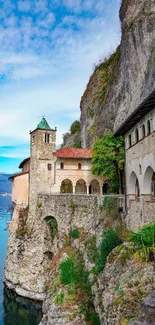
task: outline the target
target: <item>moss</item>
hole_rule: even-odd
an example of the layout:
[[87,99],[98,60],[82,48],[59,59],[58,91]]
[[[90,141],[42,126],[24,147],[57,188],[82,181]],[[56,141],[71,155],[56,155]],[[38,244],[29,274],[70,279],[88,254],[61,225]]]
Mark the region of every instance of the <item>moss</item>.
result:
[[62,304],[64,301],[64,293],[62,292],[56,296],[55,299],[55,303],[58,304]]
[[94,235],[95,236],[90,236],[85,240],[84,245],[85,245],[88,258],[89,259],[91,263],[95,263],[96,265],[99,255],[98,250],[96,246],[96,236]]
[[101,63],[96,69],[100,69],[98,70],[102,72],[101,77],[102,85],[103,86],[99,89],[98,94],[103,102],[104,98],[105,100],[105,96],[108,88],[112,83],[115,77],[115,75],[117,68],[120,56],[120,46],[118,46],[115,52],[112,54]]
[[95,125],[93,125],[88,131],[88,136],[91,137],[94,135],[95,135],[95,134],[97,130],[97,126]]
[[78,228],[75,228],[70,231],[70,236],[74,239],[76,239],[80,237],[80,234]]
[[153,13],[153,11],[148,11],[150,12],[146,12],[147,17],[148,16],[151,16]]
[[95,107],[91,106],[88,111],[89,115],[90,118],[93,119],[95,113],[94,112],[94,108]]
[[27,234],[28,231],[27,226],[28,211],[28,207],[26,208],[24,208],[20,209],[19,214],[18,229],[17,227],[16,234],[17,238],[26,234]]
[[129,22],[129,28],[131,28],[133,26],[134,22],[133,18],[131,18]]
[[[76,315],[83,314],[85,317],[86,324],[91,325],[100,325],[100,321],[99,317],[96,313],[93,303],[93,299],[91,289],[91,285],[88,278],[90,273],[86,270],[84,260],[81,252],[68,246],[68,249],[65,248],[65,253],[67,250],[68,258],[59,265],[59,274],[54,281],[52,277],[52,282],[51,289],[54,294],[54,300],[60,307],[64,311],[69,309],[71,313],[70,314],[71,320],[75,319]],[[74,308],[77,304],[80,308]]]
[[36,207],[41,208],[42,206],[42,202],[37,201],[36,206]]

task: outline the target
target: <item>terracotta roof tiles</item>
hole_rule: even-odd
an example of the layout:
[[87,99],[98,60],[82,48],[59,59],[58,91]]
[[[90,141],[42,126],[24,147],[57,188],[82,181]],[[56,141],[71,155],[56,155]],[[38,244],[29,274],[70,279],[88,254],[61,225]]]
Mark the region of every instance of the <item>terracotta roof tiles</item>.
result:
[[91,159],[92,157],[92,153],[91,149],[87,149],[79,148],[67,147],[69,148],[64,148],[57,150],[56,151],[56,156],[60,158],[64,158],[81,159],[79,158],[84,159]]

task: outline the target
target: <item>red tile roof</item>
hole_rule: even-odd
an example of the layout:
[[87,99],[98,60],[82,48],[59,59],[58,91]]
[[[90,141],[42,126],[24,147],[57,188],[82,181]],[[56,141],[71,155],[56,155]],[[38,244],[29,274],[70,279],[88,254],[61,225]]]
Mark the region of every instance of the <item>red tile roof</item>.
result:
[[56,151],[56,156],[60,158],[65,158],[80,159],[80,158],[87,159],[91,159],[92,157],[92,153],[91,149],[87,149],[79,148],[67,147],[69,148],[65,148],[57,150]]

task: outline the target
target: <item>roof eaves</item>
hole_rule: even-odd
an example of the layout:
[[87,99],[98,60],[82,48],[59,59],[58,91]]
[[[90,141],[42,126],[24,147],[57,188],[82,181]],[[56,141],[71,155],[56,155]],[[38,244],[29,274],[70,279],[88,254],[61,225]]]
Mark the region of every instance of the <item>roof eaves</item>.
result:
[[25,174],[29,174],[28,170],[27,172],[17,173],[11,175],[8,179],[10,180],[16,177],[21,176]]
[[[130,114],[130,115],[124,122],[114,133],[115,136],[124,135],[136,124],[138,120],[144,116],[145,116],[146,112],[147,104],[148,106],[149,110],[147,112],[148,113],[154,108],[152,107],[155,103],[155,98],[154,99],[153,101],[149,101],[155,96],[155,89],[137,108],[137,109]],[[127,125],[131,125],[131,127],[127,127]],[[136,121],[135,122],[135,123],[132,122]],[[126,125],[126,129],[125,127]]]

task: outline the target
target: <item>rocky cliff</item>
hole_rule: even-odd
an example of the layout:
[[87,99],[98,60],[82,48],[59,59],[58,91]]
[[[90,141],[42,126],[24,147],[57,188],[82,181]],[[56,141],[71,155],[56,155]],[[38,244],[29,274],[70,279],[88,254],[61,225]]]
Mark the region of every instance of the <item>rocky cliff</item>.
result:
[[120,10],[120,15],[122,34],[121,43],[115,53],[95,68],[94,72],[89,81],[86,89],[82,97],[80,106],[81,110],[81,139],[83,147],[90,147],[96,137],[100,137],[107,131],[117,130],[123,122],[151,92],[155,87],[155,22],[155,0],[123,0]]

